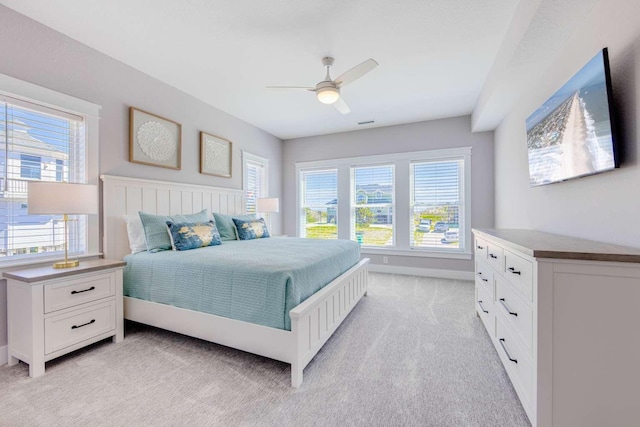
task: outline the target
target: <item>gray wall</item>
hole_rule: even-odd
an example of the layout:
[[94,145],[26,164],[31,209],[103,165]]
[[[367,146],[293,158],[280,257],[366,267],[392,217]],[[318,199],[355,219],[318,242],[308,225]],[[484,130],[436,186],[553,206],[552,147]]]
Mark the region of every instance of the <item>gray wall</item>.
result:
[[[640,73],[640,28],[637,17],[638,1],[620,0],[610,0],[600,2],[576,32],[548,71],[536,82],[532,82],[528,91],[495,131],[496,226],[502,228],[518,228],[533,229],[636,247],[640,247],[640,223],[637,219],[640,212],[640,199],[638,191],[640,184],[640,169],[638,161],[640,111],[638,104]],[[615,102],[621,133],[622,168],[611,172],[536,188],[529,188],[525,125],[526,118],[604,46],[609,48]]]
[[[269,181],[272,197],[281,197],[281,174],[282,142],[277,138],[153,78],[117,61],[5,7],[0,5],[0,73],[7,75],[101,105],[100,138],[100,173],[151,179],[235,188],[242,188],[242,167],[240,151],[245,150],[270,159],[270,172]],[[128,162],[128,106],[133,106],[182,123],[182,170],[176,171]],[[233,141],[232,179],[199,175],[199,133],[200,129]],[[0,280],[0,347],[6,345],[6,284]],[[279,217],[273,216],[274,233],[279,233]]]
[[[493,132],[485,132],[472,134],[470,130],[471,122],[469,116],[369,129],[357,131],[288,140],[284,140],[283,163],[283,223],[284,233],[296,236],[295,177],[295,163],[298,162],[415,151],[472,146],[471,177],[471,204],[472,228],[492,228],[494,223],[493,162]],[[472,271],[474,266],[471,260],[398,256],[389,256],[389,265],[394,266],[449,270]],[[375,264],[382,264],[382,255],[367,255]]]

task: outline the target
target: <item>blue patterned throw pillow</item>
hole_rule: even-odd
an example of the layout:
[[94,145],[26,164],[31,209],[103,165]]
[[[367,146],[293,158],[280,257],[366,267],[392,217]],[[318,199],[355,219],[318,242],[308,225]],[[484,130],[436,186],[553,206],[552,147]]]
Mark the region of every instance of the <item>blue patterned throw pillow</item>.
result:
[[167,232],[167,227],[166,222],[169,221],[176,223],[204,223],[209,221],[208,209],[205,209],[200,212],[188,215],[174,215],[170,216],[164,215],[156,215],[150,214],[140,211],[139,214],[143,227],[145,235],[145,239],[148,251],[155,252],[172,249],[170,238]]
[[206,223],[174,223],[168,220],[166,224],[168,228],[173,250],[180,251],[194,249],[202,247],[218,245],[222,243],[218,231],[214,222],[210,221]]
[[239,240],[250,240],[254,239],[270,237],[270,236],[264,221],[262,218],[249,220],[245,220],[237,218],[233,218],[238,234]]

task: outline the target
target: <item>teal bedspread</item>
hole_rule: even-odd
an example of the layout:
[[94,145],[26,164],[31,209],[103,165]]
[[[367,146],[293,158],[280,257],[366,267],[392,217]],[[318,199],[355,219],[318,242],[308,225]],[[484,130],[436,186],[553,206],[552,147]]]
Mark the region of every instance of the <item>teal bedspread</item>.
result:
[[343,240],[316,240],[297,238],[280,238],[276,237],[244,241],[226,241],[221,245],[179,252],[167,251],[154,253],[144,252],[124,257],[127,264],[124,270],[124,292],[126,296],[208,313],[280,329],[291,330],[289,311],[357,263],[360,258],[359,247],[355,242]]

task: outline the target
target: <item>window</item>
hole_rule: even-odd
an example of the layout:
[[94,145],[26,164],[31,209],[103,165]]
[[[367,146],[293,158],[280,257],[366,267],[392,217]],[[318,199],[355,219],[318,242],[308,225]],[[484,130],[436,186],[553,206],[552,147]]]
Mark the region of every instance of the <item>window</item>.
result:
[[[28,213],[27,193],[29,181],[62,181],[97,184],[97,138],[98,106],[0,74],[0,268],[3,261],[11,261],[13,266],[18,258],[24,258],[27,263],[47,256],[58,258],[63,251],[64,238],[62,217],[55,215],[33,215]],[[96,253],[98,249],[98,216],[75,215],[69,233],[69,253],[76,254]],[[42,103],[24,100],[26,96],[31,99],[41,99]]]
[[317,239],[338,239],[338,207],[337,184],[337,169],[327,169],[325,170],[316,170],[302,171],[300,174],[300,236],[303,237]]
[[20,154],[20,178],[26,178],[36,180],[41,180],[41,157],[24,154]]
[[360,243],[362,253],[414,256],[427,256],[469,259],[471,255],[470,200],[470,177],[471,147],[458,148],[305,162],[296,163],[298,193],[297,204],[299,211],[297,222],[299,233],[301,237],[351,239]]
[[256,207],[256,202],[258,198],[268,197],[268,187],[267,183],[268,173],[268,159],[253,155],[247,152],[243,152],[243,179],[246,203],[245,208],[245,212],[249,214],[257,214]]
[[443,250],[460,249],[460,238],[461,222],[464,218],[464,194],[462,182],[464,159],[452,159],[450,160],[441,160],[412,162],[410,166],[411,190],[411,236],[410,248],[434,248]]
[[394,165],[354,167],[351,170],[352,193],[356,196],[352,200],[351,219],[352,239],[366,246],[394,246]]

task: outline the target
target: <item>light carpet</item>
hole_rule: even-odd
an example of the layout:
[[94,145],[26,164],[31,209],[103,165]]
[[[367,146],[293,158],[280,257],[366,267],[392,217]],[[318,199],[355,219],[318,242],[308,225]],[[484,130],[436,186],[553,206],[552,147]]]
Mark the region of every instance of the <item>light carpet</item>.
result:
[[127,323],[124,341],[118,345],[104,341],[47,363],[45,377],[29,379],[27,364],[0,367],[0,426],[103,425],[134,426],[184,425],[238,426],[528,426],[529,422],[486,332],[474,311],[474,282],[371,273],[369,295],[362,300],[304,371],[304,384],[298,389],[290,388],[290,365],[185,336],[134,323]]

